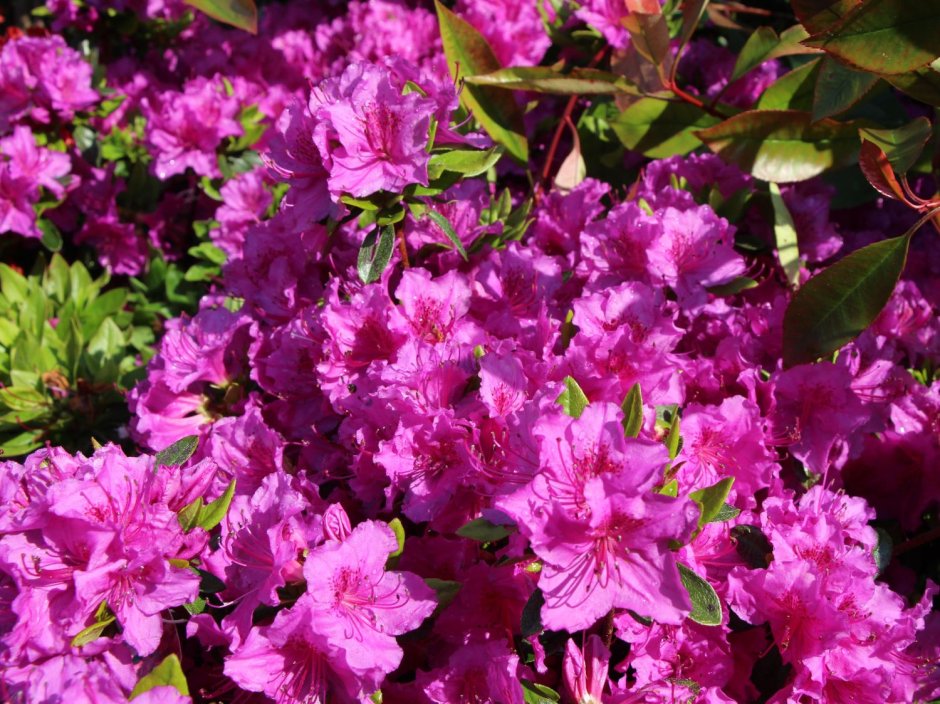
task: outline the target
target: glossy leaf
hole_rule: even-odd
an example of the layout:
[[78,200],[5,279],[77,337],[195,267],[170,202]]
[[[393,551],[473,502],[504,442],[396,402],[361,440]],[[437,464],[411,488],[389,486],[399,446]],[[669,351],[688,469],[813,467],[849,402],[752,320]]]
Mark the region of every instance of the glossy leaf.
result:
[[532,593],[524,606],[521,616],[521,635],[525,638],[540,633],[543,629],[541,618],[541,610],[545,602],[544,595],[540,589],[536,588]]
[[548,686],[524,679],[520,681],[522,686],[523,694],[523,700],[525,704],[555,704],[561,700],[560,695]]
[[806,45],[820,48],[855,68],[880,74],[900,74],[921,68],[940,56],[940,3],[930,0],[868,0],[852,8],[838,21],[807,40]]
[[677,565],[682,583],[689,595],[693,608],[688,617],[693,621],[702,625],[716,626],[721,624],[723,611],[721,603],[713,587],[704,579],[683,564],[677,562]]
[[170,654],[148,674],[139,680],[128,697],[130,701],[138,696],[157,687],[168,686],[174,687],[180,695],[189,696],[190,692],[187,681],[179,660],[175,654]]
[[824,57],[821,61],[813,96],[812,117],[814,121],[842,113],[863,99],[879,81],[879,76],[868,72],[855,70],[829,57]]
[[887,76],[886,80],[898,89],[920,101],[933,106],[940,106],[940,59],[927,66],[912,72],[898,75]]
[[758,527],[746,525],[737,525],[732,528],[730,532],[731,537],[735,544],[736,550],[747,565],[754,569],[765,568],[770,564],[773,558],[773,549],[768,539]]
[[798,287],[801,265],[796,228],[791,214],[783,198],[778,184],[770,182],[769,187],[770,197],[774,214],[774,231],[776,248],[780,264],[791,287]]
[[790,0],[795,15],[807,30],[814,34],[824,31],[839,21],[850,11],[862,1],[860,0]]
[[463,245],[450,222],[444,215],[437,211],[428,209],[427,214],[442,231],[453,246],[459,253],[464,260],[468,261],[468,255]]
[[863,139],[859,160],[859,164],[862,172],[871,185],[884,196],[907,203],[907,198],[885,152],[873,142]]
[[566,376],[564,380],[565,388],[562,392],[556,399],[556,403],[561,404],[565,413],[571,417],[576,419],[580,417],[584,409],[590,402],[575,379],[570,376]]
[[717,124],[719,120],[693,105],[686,103],[654,98],[643,98],[632,104],[610,123],[612,129],[626,147],[652,158],[666,158],[676,155],[683,155],[700,146],[701,142],[695,131]]
[[706,130],[700,131],[696,134],[712,151],[760,179],[780,183],[802,181],[816,176],[831,168],[849,165],[856,160],[860,143],[856,130],[852,125],[827,119],[813,123],[809,113],[788,110],[784,111],[750,111],[742,113]]
[[795,294],[786,311],[783,326],[783,359],[786,366],[812,362],[821,357],[827,356],[855,338],[871,324],[887,302],[905,265],[908,248],[913,230],[904,235],[869,245],[850,254],[811,279]]
[[811,111],[813,103],[815,86],[821,61],[817,59],[795,69],[785,74],[773,84],[762,94],[755,107],[761,110],[788,110]]
[[497,541],[509,536],[514,530],[512,526],[497,525],[484,518],[478,518],[470,521],[456,531],[457,535],[483,543],[488,543]]
[[[522,163],[528,162],[528,144],[525,136],[522,112],[511,94],[491,87],[467,83],[460,94],[460,100],[495,141],[505,146],[510,154]],[[464,77],[491,73],[502,68],[488,43],[474,27],[435,0],[444,51],[452,78],[458,80]]]
[[624,416],[622,423],[624,430],[625,436],[634,438],[638,437],[643,425],[643,410],[642,393],[638,381],[630,389],[622,405]]
[[766,61],[770,54],[780,44],[780,37],[771,27],[759,27],[754,33],[750,35],[739,53],[729,81],[733,82],[754,68]]
[[513,90],[520,90],[551,94],[568,95],[607,95],[621,93],[639,95],[638,88],[624,77],[616,74],[589,68],[576,68],[564,74],[550,67],[540,66],[532,67],[509,67],[485,74],[466,77],[464,81],[468,84]]
[[188,436],[179,440],[155,455],[155,467],[164,466],[178,466],[182,464],[192,456],[198,447],[199,438],[196,436]]
[[196,8],[213,18],[221,22],[247,31],[253,34],[257,34],[258,24],[258,11],[254,0],[185,0],[186,4]]
[[367,235],[358,253],[357,268],[360,279],[365,283],[372,283],[379,280],[383,272],[390,262],[394,246],[395,234],[394,225],[387,225],[375,229]]
[[436,180],[446,171],[456,173],[466,177],[472,177],[486,172],[498,162],[504,151],[502,147],[494,147],[488,150],[454,149],[441,153],[432,155],[428,165],[428,175],[430,180]]
[[885,129],[861,128],[860,133],[861,137],[874,143],[885,153],[892,167],[896,173],[906,173],[917,161],[924,147],[932,132],[931,122],[925,117],[919,117],[902,127],[893,130]]

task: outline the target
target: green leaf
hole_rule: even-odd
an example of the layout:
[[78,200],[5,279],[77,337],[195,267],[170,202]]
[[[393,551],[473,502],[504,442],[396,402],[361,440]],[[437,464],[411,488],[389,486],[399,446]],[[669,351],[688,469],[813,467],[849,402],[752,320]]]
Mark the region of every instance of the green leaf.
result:
[[496,146],[487,150],[455,149],[432,155],[428,165],[428,176],[431,181],[438,179],[446,171],[456,173],[466,177],[472,177],[486,172],[498,162],[504,152],[502,147]]
[[755,107],[761,110],[789,110],[808,111],[812,110],[814,98],[814,92],[821,60],[814,60],[787,73],[770,86],[761,96]]
[[197,525],[199,513],[204,505],[203,497],[196,497],[198,498],[178,511],[178,521],[184,532],[188,532]]
[[714,485],[690,493],[689,497],[699,506],[700,514],[698,525],[699,530],[707,523],[714,522],[725,506],[725,502],[734,483],[734,477],[725,477]]
[[773,550],[772,546],[767,538],[757,526],[739,525],[733,527],[730,532],[731,537],[735,544],[736,550],[747,565],[754,569],[762,569],[768,567],[773,558]]
[[935,61],[930,65],[913,72],[885,77],[893,86],[922,102],[935,106],[940,106],[940,61]]
[[393,532],[396,538],[398,548],[389,555],[389,558],[397,558],[403,553],[405,542],[405,530],[399,518],[395,518],[388,522],[389,527]]
[[808,46],[820,48],[855,68],[875,73],[888,75],[905,73],[925,66],[940,56],[940,4],[933,0],[868,0],[853,8],[838,21],[804,42]]
[[205,570],[191,567],[190,569],[200,576],[199,592],[202,594],[216,594],[225,590],[226,586],[224,582],[213,574]]
[[561,404],[565,413],[571,417],[576,419],[580,417],[586,407],[590,402],[575,379],[569,375],[564,378],[565,388],[556,399],[556,403]]
[[918,117],[906,125],[896,129],[883,129],[863,128],[859,130],[861,137],[876,144],[886,155],[892,167],[896,173],[904,174],[916,163],[922,152],[925,144],[932,134],[932,124],[926,117]]
[[812,105],[812,119],[816,121],[839,114],[847,110],[864,98],[879,81],[879,77],[874,74],[850,68],[827,56],[821,60]]
[[254,0],[185,0],[186,4],[193,6],[213,18],[221,22],[247,31],[253,34],[257,34],[258,22],[258,12]]
[[889,533],[881,527],[876,529],[878,540],[873,550],[873,556],[877,569],[877,574],[881,575],[891,562],[893,549],[893,541]]
[[187,436],[177,441],[158,453],[154,456],[155,463],[155,467],[166,466],[178,466],[182,464],[192,456],[197,448],[199,440],[198,436]]
[[471,539],[483,543],[488,543],[495,542],[507,537],[515,531],[514,526],[508,526],[495,524],[484,518],[478,518],[470,521],[456,531],[457,535],[462,537]]
[[791,0],[792,8],[796,16],[809,32],[816,34],[823,31],[839,21],[862,0]]
[[695,133],[699,130],[718,124],[719,119],[688,103],[655,98],[642,98],[631,105],[609,124],[624,146],[652,158],[666,158],[676,155],[683,155],[700,146],[701,142]]
[[688,618],[701,625],[712,626],[720,625],[722,621],[722,605],[715,591],[708,582],[683,564],[677,563],[681,580],[690,598],[693,608]]
[[41,242],[43,246],[50,251],[55,252],[59,252],[63,245],[63,239],[60,231],[56,225],[51,221],[45,218],[40,218],[35,222],[42,233]]
[[71,641],[70,645],[73,647],[81,647],[90,643],[98,639],[108,627],[116,621],[116,617],[112,615],[101,620],[96,621],[95,623],[79,632]]
[[622,423],[626,437],[635,438],[639,436],[643,423],[643,405],[641,388],[637,381],[629,390],[622,404],[624,415]]
[[170,686],[175,688],[182,696],[190,696],[189,688],[179,660],[175,654],[170,654],[148,674],[139,680],[133,689],[129,697],[130,700],[157,687]]
[[739,276],[727,283],[707,288],[706,290],[710,293],[717,296],[730,296],[756,287],[760,284],[755,280],[749,277]]
[[425,578],[424,581],[429,587],[435,591],[438,608],[443,608],[450,604],[454,599],[461,588],[461,583],[457,581],[437,579],[438,578]]
[[676,458],[681,448],[680,423],[680,418],[677,413],[673,419],[668,433],[666,437],[665,442],[671,460]]
[[724,522],[729,521],[737,517],[741,512],[741,510],[729,504],[725,503],[721,508],[714,516],[710,522]]
[[[494,140],[506,147],[509,154],[522,163],[528,163],[528,146],[526,138],[522,112],[511,94],[488,86],[475,85],[467,83],[460,94],[460,101]],[[452,78],[458,80],[464,77],[491,73],[502,68],[488,43],[476,29],[444,6],[439,0],[435,1],[444,51]]]
[[500,69],[491,73],[466,77],[465,81],[469,84],[512,90],[520,90],[562,95],[603,95],[622,94],[639,95],[639,91],[635,85],[622,76],[600,70],[587,68],[576,68],[567,73],[562,73],[550,67],[536,66],[532,67],[512,67]]
[[771,182],[769,186],[770,197],[774,214],[774,230],[777,253],[780,264],[791,287],[797,287],[799,283],[800,271],[802,267],[795,225],[791,214],[783,198],[778,184]]
[[523,696],[525,704],[555,704],[561,700],[560,695],[550,688],[544,685],[523,679],[520,680],[523,690]]
[[771,53],[780,43],[780,37],[771,27],[760,27],[750,35],[738,55],[729,83],[733,82],[768,59]]
[[462,257],[466,262],[468,259],[467,252],[451,224],[447,218],[439,212],[434,210],[429,209],[427,212],[428,217],[435,222]]
[[781,183],[795,182],[809,179],[830,169],[856,162],[860,144],[856,129],[850,124],[826,119],[813,123],[809,113],[797,111],[766,111],[760,110],[741,113],[711,128],[697,132],[697,136],[714,152],[728,162],[736,165],[760,179]]
[[886,304],[905,265],[909,245],[914,229],[924,223],[923,218],[916,227],[904,235],[872,244],[855,251],[812,278],[795,294],[786,311],[783,324],[783,360],[786,367],[812,362],[821,357],[826,357],[855,338],[871,324]]
[[194,601],[183,605],[187,612],[192,615],[197,615],[205,611],[207,604],[207,600],[202,597],[197,597]]
[[199,510],[196,521],[197,525],[208,531],[217,526],[223,519],[228,511],[230,505],[233,498],[236,486],[236,480],[233,478],[222,495]]
[[679,489],[678,481],[676,479],[672,479],[657,490],[657,493],[674,498],[677,498]]
[[357,268],[360,279],[365,283],[372,283],[379,280],[383,272],[390,262],[394,246],[395,232],[393,225],[386,225],[370,232],[366,237],[361,247],[358,255]]
[[530,596],[523,608],[521,616],[521,634],[523,638],[538,634],[542,632],[543,628],[541,617],[541,610],[545,603],[544,594],[540,589],[536,588]]

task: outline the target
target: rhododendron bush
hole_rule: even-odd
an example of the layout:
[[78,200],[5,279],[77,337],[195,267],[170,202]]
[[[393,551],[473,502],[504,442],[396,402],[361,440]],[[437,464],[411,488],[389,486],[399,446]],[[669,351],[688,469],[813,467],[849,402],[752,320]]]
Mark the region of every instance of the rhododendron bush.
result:
[[0,79],[0,700],[15,702],[367,704],[903,703],[940,701],[940,195],[934,108],[940,107],[940,5],[934,0],[803,0],[732,3],[702,0],[365,0],[319,2],[228,0],[52,0],[4,5]]

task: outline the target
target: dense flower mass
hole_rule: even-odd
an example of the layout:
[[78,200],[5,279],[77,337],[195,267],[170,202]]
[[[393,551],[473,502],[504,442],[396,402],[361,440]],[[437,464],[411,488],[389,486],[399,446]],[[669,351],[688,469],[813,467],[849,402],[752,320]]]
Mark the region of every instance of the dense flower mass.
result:
[[[227,28],[177,1],[120,2],[50,0],[27,32],[11,27],[0,42],[0,243],[15,253],[0,273],[0,554],[0,700],[17,702],[512,704],[551,701],[573,703],[832,704],[929,702],[940,697],[939,569],[931,548],[940,512],[940,284],[936,240],[913,239],[909,262],[882,312],[865,331],[819,362],[793,363],[784,331],[787,307],[827,265],[912,224],[911,215],[889,201],[837,203],[836,187],[818,177],[778,187],[703,149],[692,131],[643,147],[614,148],[626,115],[647,100],[596,78],[582,97],[553,97],[538,73],[573,61],[660,92],[681,79],[703,129],[766,99],[783,115],[779,86],[809,64],[787,64],[784,51],[742,73],[733,53],[709,34],[664,43],[667,72],[646,71],[635,27],[664,8],[677,28],[683,14],[655,0],[462,0],[444,5],[400,0],[263,4],[256,34]],[[66,417],[101,422],[96,397],[125,392],[129,415],[65,448],[41,440]],[[517,66],[524,93],[454,80],[499,66]],[[41,246],[98,267],[100,280],[56,256],[40,279],[18,273],[47,266]],[[702,19],[716,34],[732,24],[724,9]],[[455,56],[444,22],[475,49]],[[796,275],[780,243],[793,230]]]

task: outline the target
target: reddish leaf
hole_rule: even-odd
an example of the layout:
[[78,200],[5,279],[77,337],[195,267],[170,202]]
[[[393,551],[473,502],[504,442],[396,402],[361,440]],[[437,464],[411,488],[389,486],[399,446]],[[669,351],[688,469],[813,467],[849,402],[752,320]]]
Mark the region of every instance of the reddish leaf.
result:
[[887,197],[906,202],[908,202],[885,153],[874,143],[863,139],[860,152],[859,163],[861,170],[869,182],[878,192]]
[[860,2],[860,0],[791,0],[792,9],[797,18],[811,34],[816,34],[825,30],[840,20]]

